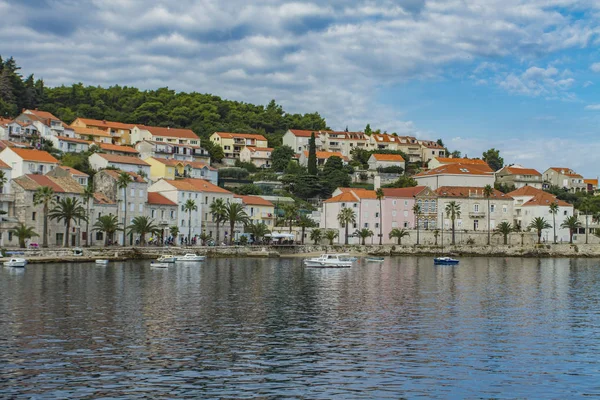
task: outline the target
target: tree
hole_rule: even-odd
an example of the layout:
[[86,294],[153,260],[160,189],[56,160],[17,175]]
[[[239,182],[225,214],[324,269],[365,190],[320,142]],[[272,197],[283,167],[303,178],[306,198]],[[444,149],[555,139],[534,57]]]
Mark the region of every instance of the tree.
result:
[[250,221],[245,225],[245,231],[253,236],[255,242],[260,242],[262,238],[266,235],[270,233],[270,231],[267,226],[267,225],[261,222],[257,223]]
[[364,228],[356,231],[356,235],[360,237],[361,239],[361,243],[364,247],[366,238],[373,236],[373,232],[369,229],[368,228]]
[[399,188],[414,187],[418,184],[416,180],[411,177],[407,176],[401,176],[401,177],[397,179],[397,180],[390,184],[384,185],[381,187],[386,188]]
[[419,245],[420,243],[419,239],[420,225],[419,223],[421,214],[422,214],[421,206],[419,204],[415,204],[412,209],[415,215],[416,223],[417,236],[416,239],[416,244]]
[[54,190],[49,187],[45,186],[37,189],[33,197],[33,202],[35,206],[39,205],[43,205],[43,232],[42,247],[47,248],[48,246],[48,223],[49,207],[53,204],[54,200]]
[[201,239],[202,246],[206,246],[206,244],[210,239],[211,241],[211,236],[205,232],[202,232],[199,236],[200,241]]
[[403,237],[406,237],[410,235],[409,231],[405,230],[407,229],[403,229],[393,228],[389,233],[389,237],[390,239],[395,238],[398,240],[398,245],[401,245],[401,241]]
[[494,189],[491,185],[487,184],[483,189],[483,194],[484,196],[487,200],[487,224],[488,228],[487,243],[488,247],[490,245],[491,237],[490,215],[491,214],[490,203],[490,198],[494,193]]
[[335,230],[327,230],[325,233],[325,237],[328,241],[329,239],[329,244],[330,246],[333,245],[333,241],[339,236],[338,232]]
[[447,205],[446,203],[445,211],[447,216],[451,219],[452,241],[452,245],[455,245],[455,220],[460,217],[461,213],[461,211],[460,204],[456,203],[456,201],[450,201]]
[[307,163],[308,169],[308,173],[311,175],[317,175],[318,171],[317,167],[316,148],[315,132],[311,132],[311,136],[309,140],[308,160]]
[[383,215],[382,200],[384,197],[384,193],[383,189],[379,188],[376,191],[376,197],[379,202],[379,243],[380,247],[383,243],[382,242],[383,235],[382,230],[382,221]]
[[557,243],[556,228],[556,216],[559,210],[559,207],[557,202],[555,201],[549,205],[549,211],[553,218],[553,243],[555,244]]
[[212,202],[209,208],[213,219],[216,225],[216,242],[218,246],[220,243],[220,234],[219,230],[220,224],[226,222],[225,215],[225,201],[221,198],[215,198]]
[[225,205],[225,220],[229,221],[230,227],[230,244],[233,245],[234,239],[234,229],[236,223],[247,223],[248,219],[248,216],[244,210],[243,204],[239,203],[234,203],[232,202]]
[[177,241],[177,238],[179,234],[179,229],[177,225],[176,225],[169,227],[169,231],[170,235],[173,237],[173,241],[176,245]]
[[347,207],[343,207],[338,214],[337,218],[340,224],[345,227],[345,244],[348,245],[349,231],[349,224],[353,224],[356,223],[356,213],[352,209]]
[[285,221],[289,222],[289,231],[291,234],[292,230],[293,222],[297,219],[298,215],[298,209],[296,205],[294,204],[285,204],[282,208],[284,213],[283,217]]
[[578,207],[580,211],[584,212],[585,216],[585,243],[588,244],[589,218],[589,213],[593,213],[597,210],[596,203],[590,198],[585,197],[580,203]]
[[[117,185],[118,189],[122,189],[124,196],[124,227],[128,223],[127,214],[128,205],[127,202],[127,189],[129,184],[133,182],[132,176],[125,172],[121,172],[118,177],[117,181]],[[123,236],[123,240],[122,245],[125,246],[126,244],[126,234],[124,230]],[[117,206],[118,208],[118,203]]]
[[570,240],[569,243],[572,244],[573,242],[573,236],[576,230],[581,227],[581,222],[579,222],[576,216],[571,216],[564,220],[565,221],[561,224],[561,228],[565,228],[569,229]]
[[294,149],[286,145],[275,148],[271,154],[272,169],[277,172],[283,172],[294,155],[295,154]]
[[49,212],[49,218],[58,222],[64,221],[65,228],[64,247],[69,247],[69,236],[71,224],[72,221],[83,221],[87,220],[86,211],[80,203],[78,199],[67,197],[57,202],[55,208]]
[[314,227],[316,225],[314,221],[311,218],[304,214],[302,214],[298,219],[298,224],[301,228],[301,244],[304,245],[305,229],[308,228]]
[[314,243],[314,245],[316,245],[321,241],[323,234],[322,230],[318,228],[311,230],[310,237],[310,241],[311,239]]
[[133,218],[132,223],[127,228],[131,234],[138,234],[140,237],[140,245],[144,246],[146,244],[145,235],[149,233],[155,234],[160,231],[158,227],[153,224],[153,220],[145,216],[140,216]]
[[189,244],[191,244],[192,237],[191,236],[191,228],[192,230],[191,223],[192,219],[191,216],[192,212],[198,210],[198,208],[194,200],[190,199],[188,199],[183,206],[183,211],[188,213],[188,235],[187,239]]
[[20,248],[26,248],[26,244],[25,241],[39,235],[33,230],[33,227],[29,227],[22,223],[19,223],[19,225],[11,230],[11,233],[17,237],[19,241]]
[[85,187],[83,194],[83,198],[84,202],[86,205],[86,217],[87,215],[86,224],[86,239],[85,243],[86,247],[89,246],[89,222],[91,217],[90,212],[90,202],[94,197],[94,191],[92,186],[89,185]]
[[93,231],[99,231],[104,233],[104,245],[107,246],[109,237],[114,244],[114,235],[119,229],[120,224],[116,215],[110,215],[104,215],[99,217],[93,226]]
[[370,126],[370,124],[367,124],[364,130],[364,134],[368,136],[370,136],[372,134],[372,130]]
[[529,226],[529,228],[533,229],[537,231],[538,240],[538,244],[541,244],[541,240],[542,230],[545,229],[551,228],[551,227],[546,220],[542,217],[535,217],[531,222]]
[[490,167],[492,170],[497,171],[503,167],[504,161],[502,157],[500,157],[500,151],[495,149],[496,148],[492,148],[483,153],[482,158]]
[[503,221],[505,222],[501,222],[495,230],[495,234],[499,234],[503,235],[503,241],[504,245],[508,245],[508,235],[515,230],[513,229],[512,225],[509,222]]

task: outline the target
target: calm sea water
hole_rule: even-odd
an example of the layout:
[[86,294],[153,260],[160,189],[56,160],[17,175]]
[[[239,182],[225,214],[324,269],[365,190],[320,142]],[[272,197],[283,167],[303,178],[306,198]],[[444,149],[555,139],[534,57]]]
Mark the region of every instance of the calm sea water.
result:
[[109,397],[314,398],[443,398],[488,397],[566,398],[600,394],[600,261],[588,259],[521,259],[481,258],[463,259],[458,267],[434,267],[430,258],[392,258],[379,265],[360,262],[352,269],[324,270],[302,268],[300,259],[263,260],[251,259],[210,260],[200,265],[180,265],[167,270],[150,268],[145,262],[114,263],[107,267],[84,264],[29,266],[24,270],[0,268],[0,397],[71,398]]

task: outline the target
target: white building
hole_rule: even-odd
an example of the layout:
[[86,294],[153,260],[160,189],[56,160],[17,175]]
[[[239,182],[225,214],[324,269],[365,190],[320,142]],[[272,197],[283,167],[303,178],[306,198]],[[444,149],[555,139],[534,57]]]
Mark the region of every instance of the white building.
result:
[[115,168],[127,172],[131,172],[138,173],[146,177],[150,176],[150,166],[151,165],[136,157],[130,156],[121,156],[99,153],[94,153],[89,158],[90,166],[95,169],[98,170],[109,168]]
[[369,170],[376,170],[379,168],[396,167],[400,167],[405,170],[405,160],[401,155],[397,154],[372,154],[368,161],[369,166]]
[[257,167],[262,168],[271,168],[271,155],[274,148],[265,148],[249,146],[245,146],[240,152],[240,161],[244,162],[248,162],[253,164]]
[[494,186],[495,179],[493,171],[487,172],[476,165],[454,164],[443,165],[434,169],[426,171],[416,174],[413,178],[417,181],[419,186],[426,186],[434,190],[443,187],[451,186],[462,187],[483,187],[487,185]]
[[59,161],[47,152],[38,150],[10,147],[6,147],[0,154],[0,159],[12,169],[12,179],[26,174],[45,174],[59,165]]
[[324,134],[330,131],[313,131],[307,130],[289,129],[284,135],[282,141],[283,145],[289,146],[293,149],[295,153],[301,153],[309,150],[309,141],[313,132],[314,132],[315,136],[315,143],[317,150],[322,148],[321,134]]
[[60,136],[52,136],[48,138],[53,144],[54,148],[66,153],[79,153],[84,152],[89,150],[89,147],[92,142],[82,139],[72,137]]

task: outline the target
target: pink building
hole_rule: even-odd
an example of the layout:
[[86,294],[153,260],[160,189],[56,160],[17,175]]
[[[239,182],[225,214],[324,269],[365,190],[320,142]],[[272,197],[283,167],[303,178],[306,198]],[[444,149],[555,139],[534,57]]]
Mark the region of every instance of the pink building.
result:
[[419,205],[421,210],[421,214],[418,221],[421,229],[435,229],[437,225],[437,196],[432,190],[425,186],[415,186],[417,187],[399,188],[383,188],[384,194],[383,214],[384,212],[383,225],[384,243],[393,243],[396,239],[388,239],[389,232],[393,229],[415,229],[417,221],[414,211],[415,204]]
[[[338,231],[339,235],[336,241],[340,244],[345,243],[345,227],[339,223],[337,216],[343,208],[350,208],[354,210],[356,217],[356,223],[349,227],[349,244],[360,244],[360,238],[351,235],[358,230],[365,228],[369,229],[373,232],[373,236],[367,239],[366,243],[378,244],[379,225],[380,217],[379,200],[377,200],[375,191],[371,190],[352,188],[339,188],[331,195],[334,196],[324,202],[322,208],[320,228],[329,230],[334,229]],[[384,230],[383,234],[385,239],[387,234]]]

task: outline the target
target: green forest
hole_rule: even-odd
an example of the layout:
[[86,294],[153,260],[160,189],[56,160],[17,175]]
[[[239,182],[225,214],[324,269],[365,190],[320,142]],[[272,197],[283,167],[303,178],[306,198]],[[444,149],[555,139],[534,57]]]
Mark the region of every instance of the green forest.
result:
[[20,68],[12,57],[4,60],[0,54],[0,117],[10,118],[17,116],[23,108],[38,108],[52,113],[66,123],[70,123],[78,117],[106,120],[157,126],[166,126],[191,129],[202,138],[206,138],[216,131],[255,133],[263,134],[268,138],[270,147],[280,146],[282,136],[288,128],[322,130],[328,128],[325,120],[317,112],[302,114],[289,114],[273,100],[266,106],[222,99],[218,96],[210,94],[178,92],[165,88],[153,90],[141,90],[137,88],[117,85],[106,88],[75,83],[69,86],[46,87],[42,79],[36,79],[33,74],[23,78],[20,72]]

